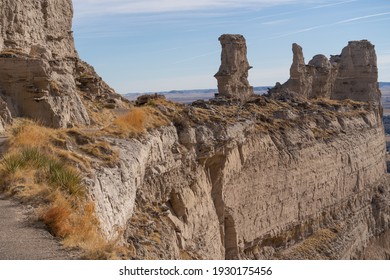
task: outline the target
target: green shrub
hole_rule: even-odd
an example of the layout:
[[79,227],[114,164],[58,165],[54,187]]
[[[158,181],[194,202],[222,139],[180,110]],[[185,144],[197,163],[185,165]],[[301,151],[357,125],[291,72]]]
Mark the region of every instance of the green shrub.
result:
[[43,153],[37,148],[26,148],[22,150],[21,155],[22,159],[26,166],[34,167],[38,169],[42,168],[43,167],[48,163],[49,159],[47,155]]
[[9,173],[13,174],[14,173],[18,170],[24,167],[24,162],[22,158],[19,154],[13,154],[15,155],[10,155],[4,158],[3,157],[2,163],[5,168],[6,172]]
[[42,172],[40,173],[44,175],[42,179],[47,181],[51,187],[60,189],[72,195],[80,196],[84,195],[84,188],[82,182],[82,178],[81,174],[67,165],[65,163],[51,157],[37,148],[26,148],[16,153],[3,158],[2,163],[5,169],[6,173],[13,174],[17,171],[22,169],[29,168],[35,169]]
[[62,189],[72,195],[81,196],[84,194],[84,189],[82,183],[82,179],[81,174],[67,166],[63,163],[55,160],[50,160],[47,167],[48,180],[49,184],[53,187]]

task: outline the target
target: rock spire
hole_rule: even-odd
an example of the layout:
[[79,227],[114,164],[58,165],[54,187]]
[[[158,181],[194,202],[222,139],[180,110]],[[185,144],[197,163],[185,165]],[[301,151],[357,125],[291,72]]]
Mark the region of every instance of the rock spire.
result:
[[214,75],[218,82],[218,86],[219,96],[230,98],[237,98],[242,99],[253,95],[253,90],[248,81],[248,72],[251,67],[248,62],[247,57],[247,50],[245,38],[241,35],[235,34],[223,34],[219,39],[222,47],[221,60],[221,65],[218,72]]
[[378,85],[378,77],[377,60],[374,47],[369,41],[365,40],[360,41],[350,41],[340,55],[334,55],[329,59],[323,55],[317,55],[305,65],[302,49],[300,46],[294,43],[292,48],[293,52],[293,62],[290,71],[290,79],[282,85],[279,84],[270,91],[275,96],[283,96],[283,94],[300,96],[306,98],[350,99],[357,101],[380,103],[380,93]]

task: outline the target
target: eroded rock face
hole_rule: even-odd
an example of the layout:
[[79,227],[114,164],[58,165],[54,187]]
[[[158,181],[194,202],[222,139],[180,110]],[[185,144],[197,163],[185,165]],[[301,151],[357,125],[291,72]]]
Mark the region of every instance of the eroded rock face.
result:
[[345,47],[340,55],[333,56],[329,59],[323,55],[316,55],[306,66],[304,59],[302,49],[299,45],[293,43],[293,63],[290,70],[290,79],[282,85],[277,86],[270,92],[275,96],[281,96],[293,93],[304,98],[314,98],[349,99],[358,101],[379,103],[380,93],[377,81],[378,77],[377,60],[374,47],[369,41],[365,40],[359,41],[352,41]]
[[219,39],[222,46],[221,65],[219,71],[214,75],[218,82],[218,91],[220,96],[231,98],[245,99],[253,94],[253,90],[248,81],[248,72],[251,67],[250,66],[247,59],[247,50],[245,38],[241,35],[224,34]]
[[7,105],[12,117],[26,117],[34,119],[46,125],[56,127],[64,127],[74,125],[85,125],[91,123],[88,114],[78,94],[74,75],[76,71],[76,64],[78,57],[74,44],[72,33],[72,23],[73,9],[71,0],[19,0],[5,0],[0,2],[0,85],[1,93],[0,97]]
[[364,40],[360,41],[353,41],[349,42],[348,46],[343,49],[340,56],[333,56],[331,59],[332,64],[337,65],[337,74],[334,87],[331,96],[332,99],[350,99],[360,101],[372,101],[379,102],[380,94],[378,83],[378,76],[377,59],[374,46],[368,40]]

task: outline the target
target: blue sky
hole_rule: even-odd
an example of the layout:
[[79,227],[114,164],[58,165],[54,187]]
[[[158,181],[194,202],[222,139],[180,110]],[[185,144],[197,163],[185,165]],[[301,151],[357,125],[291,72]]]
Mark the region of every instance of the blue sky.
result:
[[213,76],[218,70],[220,63],[220,45],[217,37],[225,33],[243,34],[247,41],[249,63],[254,67],[249,74],[250,83],[254,86],[269,85],[287,81],[292,60],[291,44],[295,42],[302,45],[306,63],[316,54],[340,54],[343,47],[351,40],[369,39],[376,47],[380,81],[390,81],[390,0],[214,0],[73,0],[75,13],[73,29],[77,48],[81,58],[92,64],[100,75],[119,93],[156,91],[182,89],[216,88],[216,81]]

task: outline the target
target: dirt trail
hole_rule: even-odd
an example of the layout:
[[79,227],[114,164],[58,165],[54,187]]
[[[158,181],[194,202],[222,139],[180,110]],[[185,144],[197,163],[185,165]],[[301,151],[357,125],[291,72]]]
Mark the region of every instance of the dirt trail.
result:
[[[30,219],[28,214],[31,209],[27,206],[22,205],[14,200],[7,198],[0,192],[0,260],[25,260],[74,259],[77,254],[69,252],[62,248],[61,244],[47,231],[44,224]],[[6,138],[0,136],[0,156],[2,156],[3,148]]]
[[71,259],[75,258],[75,256],[63,249],[58,241],[46,230],[44,225],[35,221],[33,222],[29,221],[26,208],[19,204],[20,203],[5,198],[0,193],[0,260],[18,260]]

